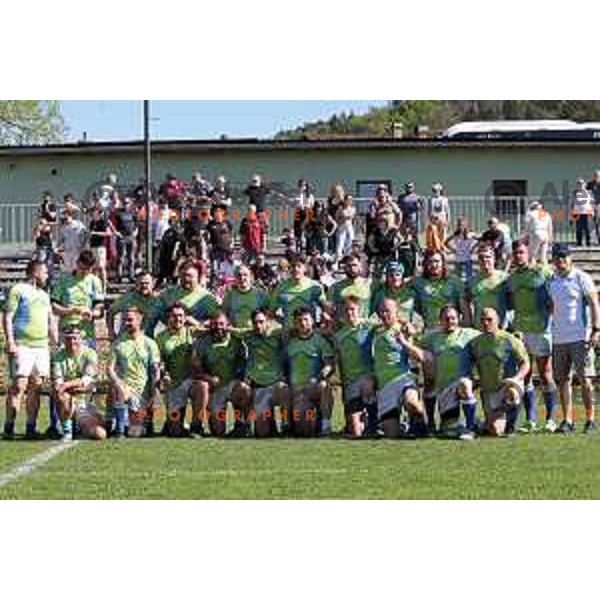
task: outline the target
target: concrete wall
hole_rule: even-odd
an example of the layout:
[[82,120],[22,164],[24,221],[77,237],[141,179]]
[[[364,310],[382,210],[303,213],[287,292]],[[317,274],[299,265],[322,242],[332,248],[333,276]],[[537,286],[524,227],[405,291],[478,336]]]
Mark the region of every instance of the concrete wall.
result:
[[[157,148],[153,155],[153,179],[158,182],[170,171],[187,180],[193,171],[200,170],[211,176],[223,173],[230,181],[245,182],[255,172],[261,173],[269,180],[286,182],[293,186],[298,178],[306,178],[315,183],[318,195],[326,195],[330,184],[340,181],[351,193],[356,194],[356,181],[361,180],[393,180],[395,193],[407,179],[416,180],[420,194],[426,194],[434,179],[446,182],[450,194],[456,196],[483,196],[495,179],[523,179],[528,181],[528,195],[539,195],[553,188],[561,195],[565,179],[569,188],[579,176],[588,178],[595,169],[600,168],[600,152],[592,147],[542,148],[447,148],[338,149],[273,149],[254,150],[222,149],[207,152],[197,151],[165,152]],[[87,153],[49,156],[0,156],[0,204],[37,202],[42,191],[49,188],[57,197],[70,191],[81,197],[92,183],[102,179],[110,172],[118,173],[120,181],[135,182],[143,172],[142,149],[138,155],[129,153]]]

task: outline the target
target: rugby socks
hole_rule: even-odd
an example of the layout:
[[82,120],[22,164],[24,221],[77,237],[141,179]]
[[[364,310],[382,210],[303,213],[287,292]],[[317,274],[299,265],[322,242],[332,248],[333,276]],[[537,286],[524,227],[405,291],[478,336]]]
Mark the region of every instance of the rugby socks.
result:
[[512,406],[506,409],[506,434],[514,434],[519,413],[519,405],[515,406]]
[[14,435],[14,424],[15,424],[14,420],[6,420],[4,423],[4,433],[6,436],[10,436]]
[[34,435],[36,431],[36,420],[29,420],[29,418],[26,422],[26,434],[29,435]]
[[378,419],[378,407],[377,402],[373,401],[366,404],[366,408],[367,424],[365,429],[365,433],[369,435],[373,435],[377,433]]
[[125,431],[128,425],[128,407],[124,406],[125,407],[114,407],[115,418],[116,422],[116,434],[125,434]]
[[555,386],[550,389],[545,389],[543,393],[546,411],[546,421],[554,421],[557,402],[557,392]]
[[73,434],[73,421],[70,419],[66,419],[61,422],[61,423],[63,434],[67,435],[68,434]]
[[477,409],[476,399],[474,395],[470,395],[463,401],[462,406],[465,422],[466,427],[469,431],[473,431],[475,429],[476,419],[476,407]]
[[527,420],[533,422],[537,422],[537,417],[535,399],[535,390],[532,385],[528,385],[525,389],[523,398],[524,402],[525,411]]
[[54,430],[58,430],[58,425],[60,421],[58,411],[58,407],[53,394],[50,398],[49,411],[50,428]]
[[330,435],[331,433],[331,423],[330,419],[328,419],[322,418],[320,424],[320,431],[321,435]]
[[435,421],[436,399],[436,395],[424,394],[424,400],[427,419],[427,425],[430,430],[435,429]]

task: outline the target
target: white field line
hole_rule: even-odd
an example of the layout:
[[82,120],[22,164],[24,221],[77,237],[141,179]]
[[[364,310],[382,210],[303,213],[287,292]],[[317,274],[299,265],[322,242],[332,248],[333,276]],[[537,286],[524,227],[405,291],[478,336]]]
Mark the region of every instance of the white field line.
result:
[[29,475],[39,468],[46,464],[59,454],[73,447],[79,443],[77,440],[69,443],[61,443],[52,446],[28,459],[11,470],[5,473],[0,474],[0,487],[7,485],[18,479]]

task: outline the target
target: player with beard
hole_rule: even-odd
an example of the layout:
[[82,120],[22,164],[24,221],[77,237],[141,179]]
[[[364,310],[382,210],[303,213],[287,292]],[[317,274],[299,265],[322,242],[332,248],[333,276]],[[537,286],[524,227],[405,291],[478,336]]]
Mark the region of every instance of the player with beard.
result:
[[328,305],[328,309],[336,321],[342,320],[345,307],[345,300],[350,297],[359,301],[360,317],[365,319],[369,317],[370,312],[371,296],[372,289],[370,279],[361,276],[362,268],[360,257],[356,255],[348,255],[343,260],[345,278],[334,283],[329,290]]
[[223,310],[228,317],[233,327],[239,330],[250,330],[252,327],[252,313],[257,309],[262,309],[266,307],[268,300],[268,293],[263,289],[254,285],[254,280],[252,271],[248,265],[243,264],[236,268],[236,281],[235,285],[227,290],[224,297],[222,306]]

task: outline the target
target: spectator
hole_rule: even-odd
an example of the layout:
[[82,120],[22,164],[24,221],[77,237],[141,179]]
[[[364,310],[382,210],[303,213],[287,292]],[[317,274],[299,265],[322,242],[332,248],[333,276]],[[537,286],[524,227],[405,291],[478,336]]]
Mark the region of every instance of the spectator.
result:
[[305,229],[307,214],[307,210],[312,210],[314,205],[315,200],[308,182],[304,180],[298,180],[298,191],[297,195],[292,201],[292,208],[294,212],[293,223],[297,251],[301,252],[305,250],[306,243],[305,236]]
[[157,284],[160,285],[164,282],[173,283],[175,282],[176,269],[181,257],[186,256],[186,245],[180,220],[175,219],[170,222],[169,227],[162,237],[159,248],[159,264],[157,280]]
[[503,265],[503,257],[505,237],[499,226],[501,224],[495,216],[488,221],[488,229],[482,233],[478,240],[479,242],[478,246],[490,246],[494,251],[496,268],[501,268]]
[[320,200],[316,200],[314,205],[313,212],[306,224],[307,242],[307,252],[311,253],[315,250],[324,255],[328,248],[328,240],[334,235],[337,228],[337,224],[327,211],[324,203]]
[[185,185],[181,180],[180,182],[174,174],[167,174],[164,181],[159,188],[159,193],[166,201],[169,207],[169,208],[178,210],[182,207],[182,202],[185,192]]
[[[337,214],[338,210],[343,204],[346,194],[342,185],[340,184],[336,184],[330,188],[329,194],[326,205],[328,214],[337,222]],[[336,238],[332,236],[329,240],[327,251],[333,255],[336,251],[337,246],[336,242]]]
[[77,203],[73,194],[69,193],[63,197],[63,215],[67,212],[71,212],[74,216],[78,216],[81,211],[80,207]]
[[335,251],[336,260],[340,260],[349,254],[351,250],[355,235],[354,222],[356,215],[356,209],[353,204],[353,200],[352,196],[346,194],[343,201],[338,207],[335,215],[335,219],[337,224],[337,245]]
[[44,192],[40,206],[39,211],[39,217],[44,220],[45,220],[48,225],[52,226],[56,226],[57,222],[57,211],[56,204],[50,192]]
[[214,210],[220,209],[227,211],[230,209],[232,204],[231,191],[226,179],[222,174],[215,179],[215,181],[212,193],[212,205]]
[[131,283],[134,283],[135,269],[136,239],[138,231],[138,223],[134,203],[130,197],[125,197],[123,205],[114,212],[117,252],[117,276],[120,282],[122,280],[124,264],[126,264],[127,275]]
[[398,206],[402,214],[402,222],[405,223],[417,233],[419,230],[419,214],[422,210],[423,205],[423,201],[416,193],[416,188],[415,183],[411,181],[406,183],[404,187],[404,194],[400,195],[398,199]]
[[422,253],[415,230],[410,226],[403,223],[399,230],[397,250],[397,257],[398,263],[403,267],[403,273],[406,278],[414,278],[417,266],[418,258]]
[[443,194],[444,189],[442,183],[437,182],[432,185],[431,193],[433,194],[427,199],[427,211],[429,219],[431,219],[432,215],[437,215],[439,219],[439,222],[443,239],[445,239],[446,232],[450,218],[449,198]]
[[211,266],[214,271],[218,265],[233,248],[233,227],[231,222],[227,219],[225,213],[219,217],[213,220],[208,224],[208,233],[210,237],[211,251]]
[[399,241],[399,231],[395,226],[390,227],[389,222],[385,215],[381,215],[378,219],[375,228],[368,238],[366,248],[370,266],[373,270],[376,277],[380,277],[384,270],[385,266],[388,262],[397,260],[397,252]]
[[576,183],[576,189],[572,192],[569,203],[569,219],[571,223],[575,222],[576,232],[576,242],[577,246],[582,247],[584,239],[587,247],[591,246],[590,223],[595,211],[594,198],[591,193],[586,187],[586,182],[582,179],[578,179]]
[[469,229],[467,220],[464,216],[457,219],[457,227],[454,233],[446,242],[446,247],[452,251],[455,255],[456,263],[456,275],[466,282],[470,281],[473,275],[473,269],[472,254],[477,244],[477,240],[475,234]]
[[284,250],[285,258],[289,260],[296,254],[300,252],[300,250],[298,246],[297,239],[292,231],[288,228],[284,228],[282,231],[282,235],[280,239],[280,243],[284,246]]
[[241,223],[239,232],[243,258],[245,262],[251,263],[255,261],[257,256],[262,252],[263,227],[256,214],[256,207],[250,205],[248,213]]
[[271,191],[265,183],[260,175],[256,174],[252,176],[249,186],[245,189],[244,194],[249,198],[249,204],[255,206],[257,214],[263,213],[266,207],[267,198]]
[[597,242],[600,246],[600,170],[596,170],[592,179],[587,185],[588,190],[594,198],[595,207],[595,211],[594,218],[596,235],[597,239]]
[[266,289],[271,289],[276,285],[278,276],[275,270],[266,260],[266,256],[262,253],[257,256],[256,263],[252,266],[252,270],[255,281],[261,285]]
[[545,265],[548,263],[548,254],[549,246],[552,242],[553,230],[552,218],[539,202],[533,202],[530,206],[526,216],[525,225],[526,239],[530,249],[530,259],[532,264],[539,263]]
[[392,200],[389,194],[387,185],[381,184],[377,187],[375,198],[371,200],[367,220],[367,239],[375,227],[377,222],[380,217],[385,217],[389,228],[395,228],[400,225],[402,217],[400,210]]
[[425,247],[427,251],[444,253],[446,249],[444,242],[444,224],[439,214],[433,213],[430,217],[428,224],[425,231]]
[[102,282],[104,290],[106,289],[107,281],[107,262],[106,239],[116,233],[113,226],[108,219],[105,213],[99,207],[95,207],[92,212],[91,220],[89,224],[90,237],[89,246],[96,260],[96,268],[97,274]]
[[63,259],[64,270],[70,273],[75,269],[79,256],[85,247],[87,239],[87,230],[81,221],[75,219],[71,210],[67,210],[64,214],[63,223],[59,235],[59,244]]
[[192,175],[192,179],[189,188],[189,193],[194,196],[198,198],[209,198],[212,196],[214,189],[211,183],[206,179],[204,179],[202,173],[197,172]]
[[44,218],[40,218],[33,231],[33,237],[35,244],[35,260],[46,263],[48,270],[48,278],[49,286],[52,287],[54,280],[54,267],[55,255],[52,237],[53,230],[51,225]]

